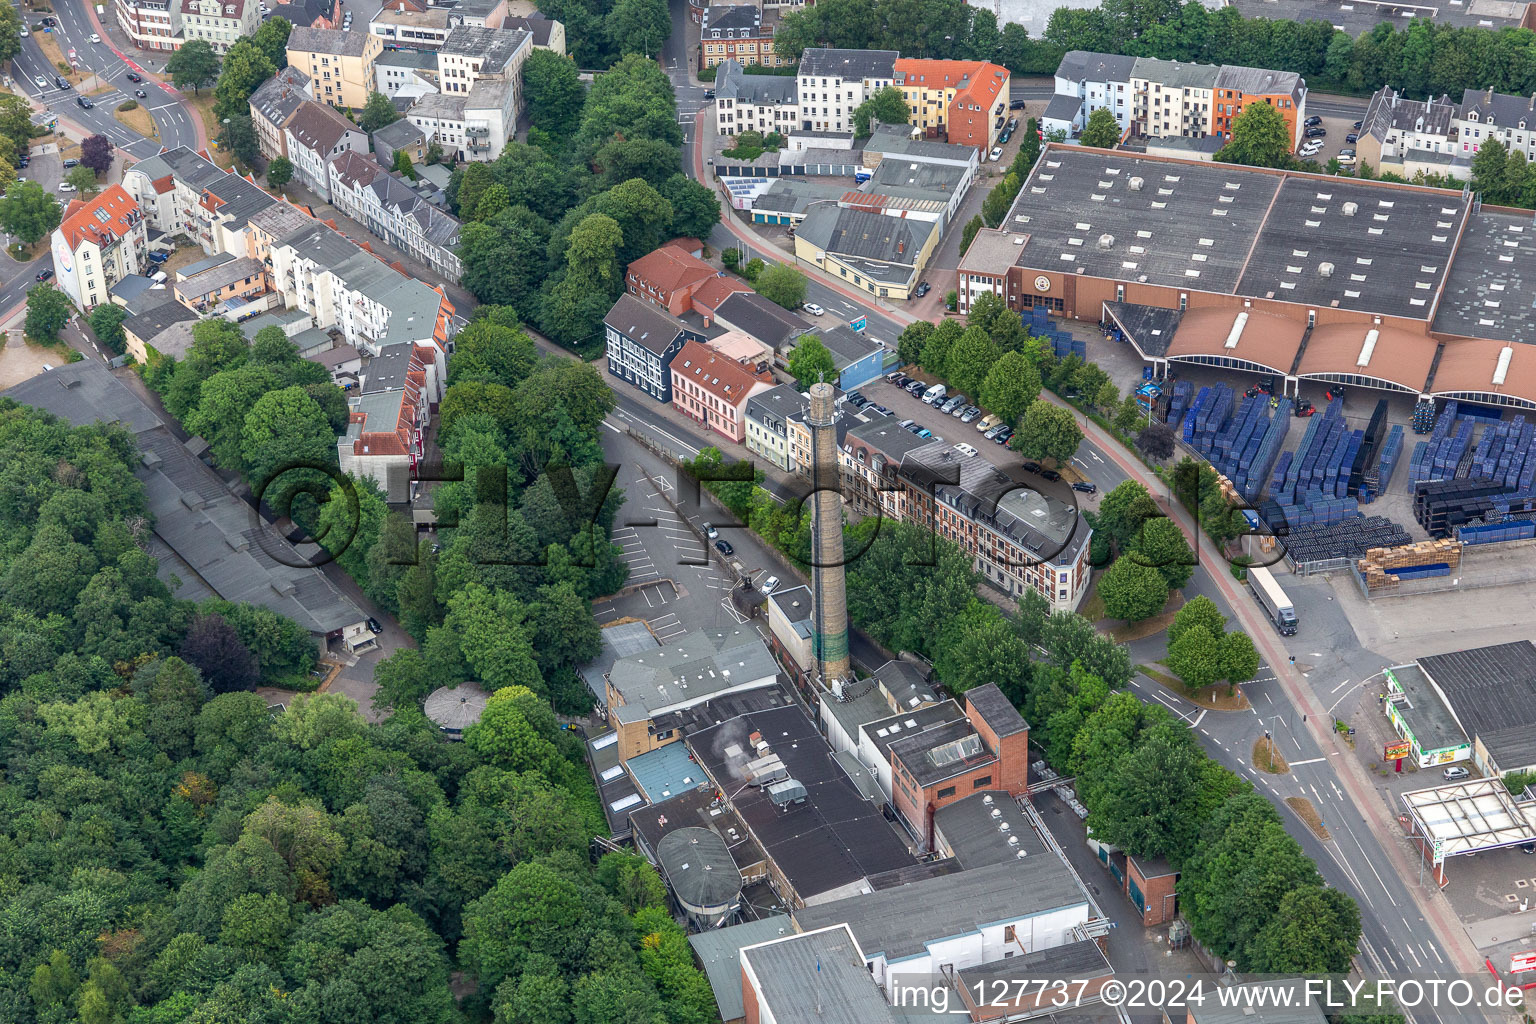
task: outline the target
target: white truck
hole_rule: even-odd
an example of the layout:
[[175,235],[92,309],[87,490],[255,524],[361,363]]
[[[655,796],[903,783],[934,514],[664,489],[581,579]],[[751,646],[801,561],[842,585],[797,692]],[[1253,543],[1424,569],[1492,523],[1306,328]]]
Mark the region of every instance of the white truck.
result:
[[1267,568],[1260,566],[1251,566],[1246,569],[1247,580],[1255,596],[1281,634],[1287,636],[1295,635],[1297,631],[1297,618],[1293,605]]

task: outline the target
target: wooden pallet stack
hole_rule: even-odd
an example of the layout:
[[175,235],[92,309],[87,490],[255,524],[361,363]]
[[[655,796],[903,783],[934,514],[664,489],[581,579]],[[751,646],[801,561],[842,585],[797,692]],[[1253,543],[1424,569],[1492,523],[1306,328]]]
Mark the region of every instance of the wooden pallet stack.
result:
[[1442,564],[1453,570],[1459,566],[1463,544],[1459,540],[1447,539],[1425,541],[1394,547],[1368,549],[1365,556],[1357,561],[1357,567],[1365,581],[1368,590],[1389,589],[1399,585],[1401,579],[1394,570]]

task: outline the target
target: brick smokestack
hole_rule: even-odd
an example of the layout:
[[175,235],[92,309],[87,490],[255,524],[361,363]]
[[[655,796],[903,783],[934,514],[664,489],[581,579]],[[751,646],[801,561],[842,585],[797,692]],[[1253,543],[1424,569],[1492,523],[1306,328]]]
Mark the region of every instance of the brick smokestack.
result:
[[842,502],[836,438],[834,392],[832,384],[821,382],[812,385],[809,392],[810,406],[807,422],[812,434],[814,504],[812,530],[813,648],[823,685],[830,686],[834,680],[852,678],[849,651],[842,523]]

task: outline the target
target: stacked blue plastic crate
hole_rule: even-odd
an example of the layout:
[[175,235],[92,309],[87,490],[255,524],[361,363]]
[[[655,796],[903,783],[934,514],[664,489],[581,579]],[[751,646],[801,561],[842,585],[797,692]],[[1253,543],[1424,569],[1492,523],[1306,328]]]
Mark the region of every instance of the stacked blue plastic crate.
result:
[[1194,385],[1188,381],[1177,381],[1174,386],[1167,412],[1167,422],[1181,426],[1186,412],[1194,394]]

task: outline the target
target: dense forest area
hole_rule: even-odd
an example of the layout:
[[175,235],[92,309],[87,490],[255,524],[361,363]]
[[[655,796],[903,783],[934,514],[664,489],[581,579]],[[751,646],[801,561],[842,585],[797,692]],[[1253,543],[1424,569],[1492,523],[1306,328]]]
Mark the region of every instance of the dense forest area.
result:
[[657,62],[635,55],[625,57],[586,90],[573,62],[547,51],[535,51],[524,66],[530,123],[529,144],[510,143],[493,163],[472,163],[456,171],[447,192],[464,224],[458,252],[465,268],[461,282],[482,302],[513,307],[521,319],[568,348],[589,356],[602,349],[601,321],[623,289],[623,271],[630,262],[677,236],[706,238],[720,217],[719,203],[711,188],[682,174],[682,134],[672,85]]
[[[606,537],[617,504],[606,499],[596,434],[611,397],[591,368],[569,359],[541,359],[506,311],[488,309],[461,334],[444,411],[444,444],[471,469],[442,498],[462,525],[439,530],[440,553],[390,517],[375,489],[358,486],[363,512],[350,545],[334,537],[343,566],[393,603],[423,643],[381,664],[386,721],[369,726],[341,695],[297,696],[277,715],[250,688],[305,676],[317,653],[309,634],[262,608],[175,600],[142,546],[149,523],[132,438],[118,427],[74,427],[8,402],[0,410],[0,512],[8,526],[0,586],[0,1020],[129,1024],[493,1020],[507,1024],[701,1024],[714,1018],[712,995],[666,905],[662,881],[641,858],[611,853],[593,862],[588,843],[605,828],[579,740],[559,726],[550,701],[581,711],[591,702],[571,668],[596,651],[589,597],[621,586],[625,573]],[[149,376],[185,421],[206,426],[220,464],[258,480],[284,441],[319,436],[329,402],[275,337],[249,342],[217,326],[203,328],[186,360],[157,367]],[[420,713],[420,698],[439,684],[471,678],[495,691],[481,722],[451,744]]]
[[1413,98],[1446,93],[1460,101],[1462,91],[1487,89],[1519,95],[1536,93],[1536,62],[1530,58],[1536,36],[1530,29],[1461,27],[1416,18],[1401,26],[1385,22],[1356,37],[1325,22],[1246,17],[1232,6],[1212,10],[1198,0],[1107,0],[1094,8],[1056,8],[1040,39],[1032,39],[1021,24],[998,25],[993,11],[956,0],[823,0],[787,14],[775,36],[775,54],[796,59],[804,48],[816,46],[898,49],[904,56],[996,60],[1017,74],[1047,75],[1055,72],[1063,53],[1073,49],[1213,64],[1233,64],[1298,72],[1313,90],[1338,89],[1367,94],[1389,84]]

